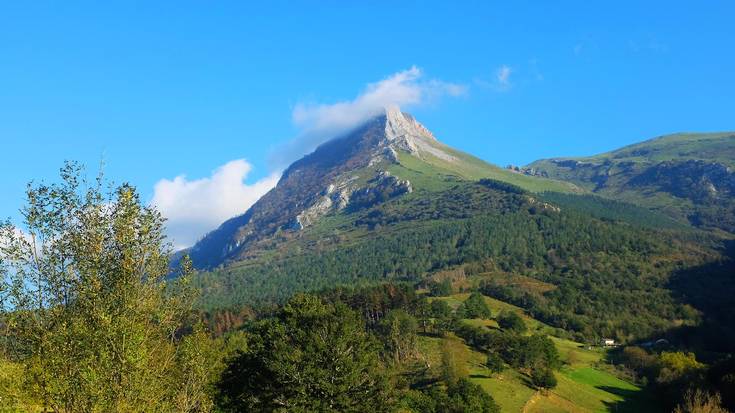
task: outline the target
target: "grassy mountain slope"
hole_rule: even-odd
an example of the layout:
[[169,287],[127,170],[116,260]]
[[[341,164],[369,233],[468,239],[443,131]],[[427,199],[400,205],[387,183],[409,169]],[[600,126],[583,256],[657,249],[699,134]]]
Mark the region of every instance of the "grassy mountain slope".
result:
[[428,155],[420,159],[405,153],[399,153],[399,164],[390,166],[388,170],[397,175],[416,182],[416,184],[430,190],[447,177],[455,177],[459,179],[474,181],[484,178],[488,178],[509,183],[532,192],[552,191],[566,193],[578,193],[583,191],[572,183],[540,177],[518,174],[488,163],[471,155],[447,147],[442,145],[443,149],[458,159],[451,162],[434,156]]
[[541,160],[531,163],[522,170],[528,174],[548,177],[570,182],[598,195],[644,206],[666,214],[677,220],[706,228],[715,228],[735,232],[735,152],[735,132],[701,134],[679,134],[664,136],[594,156],[578,158],[558,158]]
[[645,162],[658,162],[682,159],[691,159],[722,163],[731,166],[735,166],[735,132],[720,132],[718,133],[682,133],[663,136],[628,146],[606,153],[594,156],[586,159],[595,160],[612,159]]
[[[460,338],[453,338],[467,351],[466,365],[472,380],[493,396],[503,412],[566,412],[635,411],[658,412],[660,408],[645,391],[636,385],[617,377],[611,366],[605,363],[606,350],[598,347],[590,348],[586,345],[567,339],[553,336],[555,329],[526,315],[522,309],[507,303],[488,297],[484,297],[486,303],[494,315],[504,311],[512,311],[522,316],[529,330],[526,334],[538,333],[551,335],[564,365],[556,375],[559,384],[556,388],[543,392],[539,391],[530,383],[526,375],[513,368],[494,374],[485,366],[486,354],[470,347]],[[429,359],[431,365],[439,365],[441,338],[422,336],[419,344],[423,355]],[[446,302],[453,308],[458,307],[470,295],[465,293],[435,298]],[[495,320],[466,319],[461,322],[494,329],[498,328]]]

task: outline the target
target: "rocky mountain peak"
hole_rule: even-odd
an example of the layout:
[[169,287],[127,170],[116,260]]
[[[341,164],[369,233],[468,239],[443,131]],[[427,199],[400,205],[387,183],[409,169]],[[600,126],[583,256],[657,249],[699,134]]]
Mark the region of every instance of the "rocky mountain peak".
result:
[[452,161],[457,159],[438,147],[438,141],[430,131],[409,114],[402,112],[397,106],[393,105],[385,108],[385,139],[384,144],[390,148],[391,152],[398,151],[405,151],[417,157],[421,158],[426,154],[430,154],[444,160]]
[[385,113],[371,119],[342,136],[330,140],[291,165],[284,173],[277,186],[260,199],[243,215],[230,219],[195,245],[190,251],[194,264],[203,267],[210,267],[231,259],[242,259],[247,257],[252,246],[278,233],[282,237],[287,237],[315,224],[325,215],[347,208],[364,208],[376,203],[412,192],[412,183],[391,175],[387,170],[393,164],[400,163],[399,154],[403,153],[423,159],[429,156],[446,160],[456,160],[426,127],[394,105],[385,109]]

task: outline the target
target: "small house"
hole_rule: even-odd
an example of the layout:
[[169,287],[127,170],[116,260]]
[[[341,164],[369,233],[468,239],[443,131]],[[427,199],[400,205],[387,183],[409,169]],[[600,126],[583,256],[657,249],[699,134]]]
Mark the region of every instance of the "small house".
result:
[[601,341],[601,345],[605,347],[609,347],[614,346],[616,345],[615,340],[610,338],[602,338]]

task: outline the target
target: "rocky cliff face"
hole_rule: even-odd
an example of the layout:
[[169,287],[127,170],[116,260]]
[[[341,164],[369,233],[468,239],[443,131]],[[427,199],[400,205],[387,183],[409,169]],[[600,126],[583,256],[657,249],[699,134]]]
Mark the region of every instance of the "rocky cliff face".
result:
[[654,186],[681,198],[687,198],[697,203],[703,203],[714,202],[720,199],[727,199],[735,195],[735,171],[725,165],[715,162],[709,162],[698,160],[689,160],[681,162],[669,161],[662,162],[646,169],[643,173],[631,179],[630,184],[634,186]]
[[398,162],[398,153],[403,152],[419,158],[430,156],[449,161],[455,160],[452,155],[444,151],[430,132],[410,115],[402,112],[396,107],[386,108],[385,114],[374,118],[347,134],[327,142],[308,155],[291,165],[284,173],[277,186],[258,201],[243,215],[230,219],[205,237],[188,251],[196,267],[209,268],[230,260],[245,257],[250,246],[275,234],[289,235],[315,224],[324,215],[347,208],[359,208],[374,204],[412,191],[411,183],[392,176],[385,170],[387,166]]

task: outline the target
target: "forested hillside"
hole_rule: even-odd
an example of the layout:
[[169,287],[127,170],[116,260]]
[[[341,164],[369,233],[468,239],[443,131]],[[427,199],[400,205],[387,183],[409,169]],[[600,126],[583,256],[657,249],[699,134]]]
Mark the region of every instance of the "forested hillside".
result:
[[[597,219],[571,208],[560,208],[516,187],[486,179],[477,183],[457,183],[446,191],[427,194],[416,193],[371,207],[333,217],[319,231],[285,243],[274,252],[264,253],[261,257],[197,276],[195,283],[203,290],[202,306],[212,308],[244,305],[257,306],[282,302],[297,291],[312,291],[337,284],[362,285],[389,280],[421,281],[439,271],[454,268],[463,268],[464,274],[481,278],[488,292],[533,310],[538,317],[553,325],[573,331],[588,339],[604,335],[625,340],[643,336],[681,322],[694,323],[698,316],[696,311],[675,301],[667,285],[673,272],[718,259],[716,250],[701,245],[710,236],[668,230],[670,222],[662,218],[663,229],[638,226],[636,214],[621,214],[634,222]],[[496,284],[494,280],[505,274],[515,274],[536,279],[554,286],[552,290],[539,294]]]

